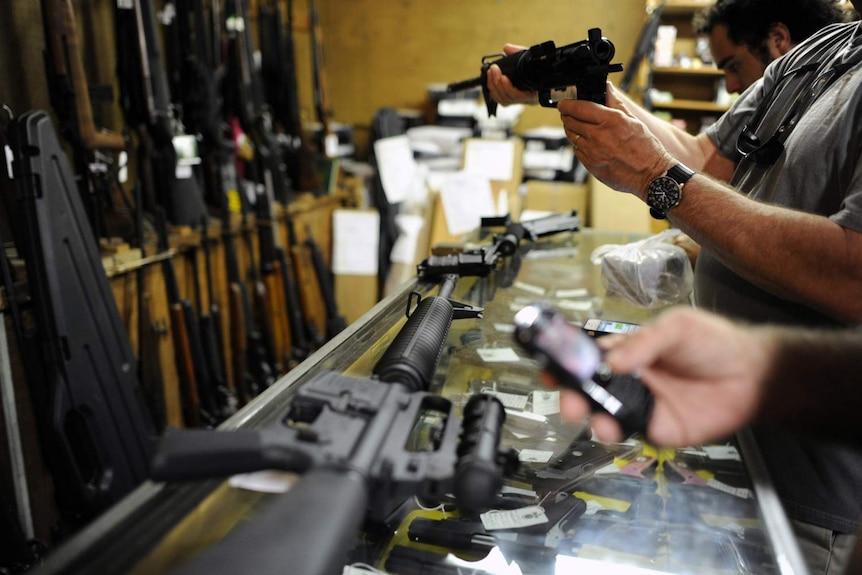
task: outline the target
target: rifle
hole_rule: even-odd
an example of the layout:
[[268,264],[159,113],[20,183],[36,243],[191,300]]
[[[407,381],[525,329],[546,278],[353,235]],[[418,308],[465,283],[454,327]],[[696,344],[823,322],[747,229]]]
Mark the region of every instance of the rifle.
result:
[[123,190],[117,179],[117,170],[123,167],[121,158],[116,161],[102,152],[124,153],[126,146],[125,138],[120,134],[95,127],[91,102],[91,93],[100,95],[100,99],[114,100],[110,86],[92,90],[87,81],[82,54],[82,44],[78,29],[72,0],[41,0],[41,7],[46,44],[44,60],[51,104],[60,120],[61,134],[72,146],[72,157],[76,172],[80,178],[79,185],[80,193],[87,203],[87,211],[94,236],[98,238],[107,234],[105,219],[101,210],[103,201],[112,204],[112,193],[115,187],[123,194]]
[[[216,402],[210,390],[211,381],[210,373],[203,356],[203,350],[193,307],[190,301],[181,297],[172,257],[167,257],[162,262],[164,277],[170,310],[170,322],[174,340],[176,362],[180,379],[184,418],[186,425],[192,427],[213,426],[218,422]],[[165,210],[157,209],[157,226],[159,249],[164,253],[170,253]]]
[[[158,339],[167,331],[151,318],[150,311],[151,295],[146,290],[145,271],[142,265],[136,270],[137,300],[139,313],[138,328],[139,351],[138,356],[138,375],[146,401],[152,415],[157,432],[161,434],[167,423],[167,407],[165,402],[164,385]],[[146,257],[146,248],[143,236],[143,207],[140,185],[136,184],[134,188],[135,198],[135,210],[137,243],[140,250],[142,259]]]
[[[147,190],[147,202],[163,207],[169,222],[174,225],[195,226],[207,212],[195,167],[200,162],[195,137],[184,133],[184,127],[174,112],[167,75],[162,57],[155,13],[151,0],[130,0],[115,3],[117,61],[121,92],[121,101],[127,125],[139,127],[139,133],[147,132],[151,141],[149,157],[143,160],[151,164],[154,179]],[[153,204],[151,211],[156,211]]]
[[[443,281],[438,295],[421,300],[375,367],[373,377],[365,378],[324,372],[299,388],[282,423],[267,428],[218,433],[189,430],[165,435],[153,462],[153,477],[163,480],[189,480],[263,469],[282,469],[303,473],[299,481],[252,522],[232,532],[224,540],[190,562],[181,573],[205,573],[237,571],[276,572],[289,562],[291,571],[308,575],[340,573],[347,551],[364,518],[378,522],[406,497],[417,495],[438,502],[452,492],[465,512],[483,510],[495,500],[503,472],[517,464],[513,451],[500,450],[500,431],[506,413],[500,401],[487,394],[474,394],[459,417],[452,402],[428,391],[453,318],[478,316],[481,310],[467,306],[458,307],[449,299],[458,277],[450,276]],[[410,442],[419,421],[440,423],[429,446],[411,451]]]
[[209,308],[205,310],[203,305],[196,249],[190,250],[187,255],[191,264],[198,327],[201,349],[201,359],[210,378],[207,390],[211,396],[217,419],[221,421],[236,412],[235,400],[228,387],[224,371],[223,350],[220,333],[221,323],[218,317],[218,307],[215,303],[209,259],[209,242],[207,230],[207,218],[203,217],[201,228],[201,243],[204,254],[206,278],[208,293]]
[[17,189],[17,245],[24,255],[36,329],[22,338],[29,382],[46,450],[63,512],[75,522],[92,518],[138,486],[149,474],[148,452],[155,433],[134,368],[136,362],[79,195],[75,190],[73,173],[47,113],[32,110],[9,125],[9,144],[13,152],[14,182]]
[[447,85],[447,91],[454,92],[481,86],[489,116],[495,116],[498,103],[491,98],[487,82],[487,72],[491,65],[497,64],[514,86],[522,90],[538,91],[539,104],[544,107],[557,107],[551,96],[551,90],[561,90],[571,86],[577,86],[577,99],[588,100],[604,105],[606,100],[606,82],[608,73],[622,71],[622,65],[610,63],[616,51],[611,41],[603,37],[600,28],[593,28],[588,31],[588,39],[557,48],[553,41],[547,41],[510,55],[495,54],[482,57],[481,76]]
[[334,291],[334,285],[331,271],[326,264],[323,253],[309,230],[306,235],[305,244],[311,255],[312,261],[326,310],[326,338],[331,339],[346,328],[346,321],[339,311]]
[[293,40],[293,0],[287,0],[287,23],[283,24],[279,0],[261,0],[259,8],[259,31],[261,50],[261,67],[264,92],[271,109],[277,135],[277,141],[286,165],[286,173],[293,189],[317,192],[322,189],[320,174],[315,168],[318,161],[303,135],[296,74],[295,51]]
[[[326,84],[323,69],[323,51],[322,32],[317,11],[314,0],[308,0],[308,7],[310,18],[310,25],[312,60],[313,82],[313,96],[316,115],[323,129],[323,155],[329,156],[328,150],[337,148],[337,136],[332,132],[330,119],[331,111],[328,106]],[[330,143],[335,138],[334,145]]]
[[[293,323],[300,312],[295,303],[299,300],[294,279],[290,273],[288,257],[281,244],[275,205],[276,199],[286,206],[292,199],[293,195],[283,160],[280,156],[272,129],[270,112],[263,100],[261,81],[254,68],[250,33],[247,28],[234,25],[230,43],[232,50],[233,77],[238,82],[233,107],[244,130],[252,136],[256,157],[246,165],[255,184],[255,213],[258,232],[261,274],[267,287],[268,307],[274,314],[270,316],[277,350],[286,367],[290,367],[306,356],[308,350],[302,339],[293,337],[297,330]],[[245,0],[234,0],[232,22],[248,22]]]
[[274,382],[277,375],[269,360],[263,335],[255,318],[247,287],[240,272],[236,241],[231,229],[231,212],[224,207],[222,218],[222,243],[224,244],[229,296],[229,312],[231,329],[230,340],[233,362],[233,379],[239,395],[239,401],[244,404]]
[[[627,93],[640,67],[642,61],[646,60],[650,61],[654,52],[656,35],[660,24],[662,15],[665,7],[665,0],[650,10],[649,14],[649,18],[642,28],[636,47],[631,59],[627,65],[623,78],[620,83],[620,89]],[[649,89],[644,89],[644,97],[648,98]]]
[[433,277],[451,273],[467,276],[486,276],[496,269],[501,257],[514,255],[523,240],[534,241],[542,237],[562,232],[579,230],[581,221],[575,209],[569,213],[555,214],[520,223],[510,221],[508,216],[497,218],[483,218],[482,227],[505,225],[505,231],[495,236],[491,244],[456,254],[437,256],[429,256],[418,264],[417,270],[420,277]]

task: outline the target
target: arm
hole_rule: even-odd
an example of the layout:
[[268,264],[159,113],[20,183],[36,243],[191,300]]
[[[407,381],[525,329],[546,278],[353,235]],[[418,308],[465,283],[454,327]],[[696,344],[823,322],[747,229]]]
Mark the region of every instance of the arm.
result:
[[[836,294],[862,294],[862,269],[856,264],[862,257],[862,234],[842,227],[825,217],[764,204],[748,199],[726,185],[699,173],[686,184],[683,202],[669,214],[671,222],[741,276],[762,288],[786,299],[802,303],[844,321],[855,322],[862,320],[862,300],[855,297],[839,298]],[[567,99],[558,105],[569,140],[577,141],[577,157],[592,174],[614,189],[632,194],[644,201],[648,183],[678,162],[643,122],[639,121],[622,102],[609,94],[608,108],[588,102]]]
[[[859,437],[857,419],[862,400],[854,375],[862,368],[862,333],[846,330],[818,331],[787,328],[744,326],[705,312],[684,308],[677,308],[664,313],[632,334],[602,338],[599,342],[607,350],[606,361],[617,372],[638,371],[655,396],[655,408],[647,431],[651,440],[664,446],[686,446],[723,438],[750,423],[826,435],[839,438]],[[561,405],[562,414],[571,420],[589,415],[589,407],[579,395],[564,390]],[[606,414],[593,414],[593,427],[601,439],[614,440],[621,436],[617,423]]]

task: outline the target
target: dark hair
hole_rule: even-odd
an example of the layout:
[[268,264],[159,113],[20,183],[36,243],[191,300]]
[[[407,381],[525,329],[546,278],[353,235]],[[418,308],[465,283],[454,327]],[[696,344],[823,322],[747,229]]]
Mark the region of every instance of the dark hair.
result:
[[719,24],[726,26],[730,40],[738,44],[744,44],[768,62],[768,52],[766,45],[769,31],[774,24],[782,23],[788,28],[793,44],[798,43],[826,25],[851,20],[851,13],[841,8],[836,0],[717,0],[714,5],[695,14],[693,24],[695,31],[700,34],[708,34]]

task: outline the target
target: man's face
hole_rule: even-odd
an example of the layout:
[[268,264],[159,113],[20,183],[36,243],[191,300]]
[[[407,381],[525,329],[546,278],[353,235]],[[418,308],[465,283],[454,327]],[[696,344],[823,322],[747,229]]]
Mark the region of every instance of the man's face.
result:
[[763,76],[767,64],[760,55],[754,52],[747,45],[734,43],[729,37],[727,27],[721,23],[714,27],[709,36],[710,48],[713,58],[719,68],[724,71],[727,92],[732,93],[741,92]]

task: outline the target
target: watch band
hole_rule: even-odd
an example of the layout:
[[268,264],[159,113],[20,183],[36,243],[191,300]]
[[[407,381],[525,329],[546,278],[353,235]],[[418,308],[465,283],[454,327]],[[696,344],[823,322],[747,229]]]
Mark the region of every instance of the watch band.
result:
[[679,183],[682,188],[696,173],[682,163],[678,163],[668,170],[666,175]]

